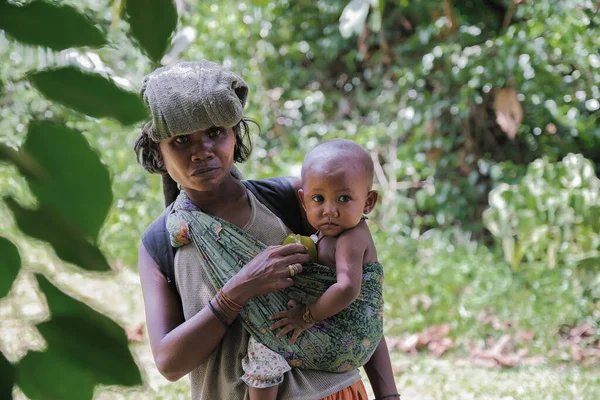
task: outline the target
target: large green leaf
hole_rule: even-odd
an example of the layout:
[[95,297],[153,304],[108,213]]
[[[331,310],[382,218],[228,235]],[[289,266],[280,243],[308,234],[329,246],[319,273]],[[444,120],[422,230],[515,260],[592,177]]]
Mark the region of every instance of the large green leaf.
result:
[[0,398],[8,400],[12,398],[12,390],[14,385],[15,379],[15,369],[13,365],[7,360],[0,351]]
[[47,174],[47,180],[27,179],[32,191],[37,197],[42,205],[54,208],[67,220],[78,227],[83,234],[85,239],[90,239],[95,242],[112,202],[112,195],[110,177],[107,169],[100,161],[98,156],[80,132],[55,123],[44,121],[31,122],[26,140],[22,149],[25,153],[35,159]]
[[[82,369],[86,369],[93,373],[94,379],[96,384],[134,386],[142,383],[140,372],[129,350],[126,335],[122,329],[118,329],[119,336],[115,337],[104,330],[102,326],[89,320],[86,315],[79,317],[53,317],[51,321],[38,325],[38,328],[52,350],[60,353],[63,359],[69,359]],[[89,309],[84,311],[89,314],[96,312]],[[104,317],[108,321],[113,322]]]
[[11,287],[14,280],[17,276],[19,272],[21,264],[20,256],[18,250],[15,245],[8,240],[0,236],[0,298],[6,296],[10,290]]
[[[86,400],[92,398],[94,387],[93,375],[90,371],[82,369],[75,363],[49,348],[46,352],[29,352],[16,366],[17,377],[16,382],[18,386],[29,399],[34,400]],[[71,340],[79,340],[74,336]]]
[[173,0],[123,0],[125,3],[125,9],[126,17],[130,25],[131,36],[137,41],[149,58],[158,63],[165,53],[172,35],[176,28],[178,19],[176,7]]
[[5,202],[14,215],[18,226],[23,233],[50,243],[59,257],[64,260],[89,270],[98,271],[108,271],[110,267],[99,249],[89,242],[82,231],[78,227],[58,213],[54,208],[42,205],[36,210],[23,209],[13,198],[6,198]]
[[99,47],[103,46],[106,42],[104,35],[93,23],[90,19],[76,11],[73,7],[65,5],[57,5],[44,1],[34,1],[23,6],[18,6],[11,4],[6,0],[0,0],[0,28],[15,39],[23,43],[32,45],[43,46],[59,51],[69,48],[82,46]]
[[46,174],[40,165],[33,158],[26,154],[17,151],[3,144],[0,144],[0,161],[10,162],[16,166],[22,174],[33,179],[42,180],[46,178]]
[[123,124],[132,124],[147,118],[148,114],[147,110],[138,94],[120,88],[113,82],[97,74],[88,73],[71,66],[30,73],[28,77],[32,84],[47,97],[68,107],[92,117],[99,118],[108,117],[116,120]]
[[52,351],[61,355],[63,359],[77,365],[83,370],[90,371],[96,384],[135,386],[142,383],[140,372],[129,350],[127,337],[123,329],[109,318],[97,312],[85,304],[74,299],[62,292],[53,285],[43,276],[37,275],[38,284],[45,295],[48,303],[52,319],[37,326]]

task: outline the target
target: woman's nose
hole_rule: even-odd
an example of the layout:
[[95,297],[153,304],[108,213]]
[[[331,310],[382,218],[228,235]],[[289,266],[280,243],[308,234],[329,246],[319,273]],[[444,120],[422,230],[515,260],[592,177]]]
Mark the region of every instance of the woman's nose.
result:
[[214,155],[213,153],[212,144],[210,140],[206,140],[203,138],[198,138],[192,141],[191,149],[191,153],[192,161],[211,159]]

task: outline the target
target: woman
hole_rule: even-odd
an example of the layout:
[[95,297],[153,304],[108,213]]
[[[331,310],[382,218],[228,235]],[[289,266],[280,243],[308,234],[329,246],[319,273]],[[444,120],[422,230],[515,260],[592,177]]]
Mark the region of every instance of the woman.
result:
[[[145,78],[141,89],[144,100],[151,110],[152,121],[145,125],[135,147],[138,157],[147,170],[163,174],[163,183],[175,180],[193,205],[248,232],[271,247],[260,253],[248,263],[217,293],[203,269],[199,267],[197,249],[191,244],[178,249],[173,259],[174,273],[170,274],[167,265],[173,257],[171,247],[165,244],[165,213],[158,218],[144,234],[139,250],[139,266],[151,347],[159,371],[168,379],[174,381],[190,373],[193,399],[247,399],[247,388],[239,378],[243,373],[240,360],[245,356],[249,335],[232,312],[223,307],[223,299],[241,307],[253,297],[277,291],[294,285],[290,275],[301,271],[301,264],[311,260],[301,244],[278,245],[289,231],[288,226],[304,234],[309,228],[299,219],[300,209],[295,195],[300,181],[281,178],[262,181],[241,181],[233,163],[244,161],[250,154],[248,126],[242,115],[248,92],[247,86],[241,78],[218,64],[202,61],[181,63],[156,70]],[[280,391],[280,398],[312,400],[322,398],[339,399],[364,397],[364,389],[357,370],[339,373],[292,369]],[[387,354],[387,348],[383,340],[365,368],[377,398],[398,398],[389,363],[381,362],[381,354]],[[174,199],[168,184],[164,184],[168,204]]]

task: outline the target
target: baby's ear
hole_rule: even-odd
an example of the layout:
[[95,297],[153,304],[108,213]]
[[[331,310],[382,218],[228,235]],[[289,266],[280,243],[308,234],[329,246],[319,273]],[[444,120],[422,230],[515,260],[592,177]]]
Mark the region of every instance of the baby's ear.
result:
[[306,211],[306,209],[304,201],[304,194],[303,189],[299,189],[297,193],[299,199],[301,204],[302,204],[303,209]]
[[363,210],[363,214],[369,214],[374,208],[378,200],[379,195],[377,191],[375,190],[370,190],[368,193],[365,203],[365,206]]

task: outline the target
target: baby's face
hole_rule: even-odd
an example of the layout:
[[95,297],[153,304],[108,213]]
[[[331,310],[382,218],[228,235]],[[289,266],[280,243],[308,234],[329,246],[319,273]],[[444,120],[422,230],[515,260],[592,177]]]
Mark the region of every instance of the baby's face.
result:
[[365,173],[349,165],[348,166],[328,169],[308,169],[303,178],[303,189],[299,191],[300,198],[307,215],[308,220],[312,226],[328,236],[336,236],[348,229],[352,228],[358,224],[363,213],[368,213],[372,207],[367,207],[367,200],[370,194]]

